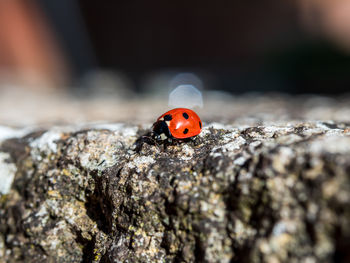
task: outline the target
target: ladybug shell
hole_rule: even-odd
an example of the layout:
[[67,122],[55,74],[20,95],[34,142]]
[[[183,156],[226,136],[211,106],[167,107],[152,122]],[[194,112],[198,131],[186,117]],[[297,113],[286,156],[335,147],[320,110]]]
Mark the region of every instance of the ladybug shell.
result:
[[175,138],[180,139],[189,138],[198,135],[201,131],[202,127],[202,123],[198,115],[193,111],[189,109],[185,108],[175,108],[165,113],[158,118],[156,123],[165,122],[169,130],[171,136]]

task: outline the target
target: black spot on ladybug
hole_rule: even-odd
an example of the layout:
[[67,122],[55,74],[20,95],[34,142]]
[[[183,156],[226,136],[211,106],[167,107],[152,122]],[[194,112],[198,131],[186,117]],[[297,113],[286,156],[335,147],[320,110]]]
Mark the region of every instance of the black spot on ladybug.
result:
[[185,129],[183,132],[185,134],[187,134],[189,130],[186,128]]
[[189,115],[185,112],[182,114],[185,119],[188,119],[189,117]]
[[202,128],[202,124],[199,120],[199,124],[200,128]]
[[164,116],[164,120],[167,121],[171,121],[172,120],[172,116],[169,114],[168,114]]

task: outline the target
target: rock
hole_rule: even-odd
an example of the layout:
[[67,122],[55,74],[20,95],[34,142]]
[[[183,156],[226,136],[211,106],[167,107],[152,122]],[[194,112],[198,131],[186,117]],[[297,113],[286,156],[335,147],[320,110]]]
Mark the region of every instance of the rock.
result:
[[32,131],[24,136],[20,131],[17,138],[4,138],[0,147],[0,176],[1,180],[0,219],[0,261],[5,262],[269,262],[350,262],[350,124],[338,122],[329,123],[308,121],[248,126],[213,124],[206,125],[197,141],[170,146],[165,150],[161,147],[145,144],[139,153],[135,152],[134,142],[146,131],[141,128],[122,124],[53,128],[43,131]]

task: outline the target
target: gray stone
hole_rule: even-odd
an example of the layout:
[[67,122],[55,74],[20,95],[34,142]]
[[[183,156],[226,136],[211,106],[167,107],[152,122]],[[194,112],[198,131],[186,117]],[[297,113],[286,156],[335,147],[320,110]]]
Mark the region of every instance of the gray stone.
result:
[[339,122],[287,122],[248,126],[238,125],[206,124],[196,142],[180,143],[166,148],[144,144],[140,152],[136,152],[134,143],[145,131],[138,127],[121,124],[54,128],[24,135],[19,132],[17,138],[4,138],[0,147],[1,196],[0,203],[0,262],[272,262],[350,262],[350,124]]

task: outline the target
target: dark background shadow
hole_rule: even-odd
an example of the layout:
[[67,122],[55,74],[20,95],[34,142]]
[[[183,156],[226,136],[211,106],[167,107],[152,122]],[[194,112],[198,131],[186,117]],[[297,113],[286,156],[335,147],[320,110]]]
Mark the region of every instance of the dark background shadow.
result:
[[261,0],[257,1],[220,1],[215,3],[208,1],[177,1],[172,3],[164,1],[112,1],[103,3],[90,0],[78,1],[67,0],[55,1],[40,0],[41,5],[54,28],[72,66],[75,81],[94,68],[121,71],[132,80],[135,91],[143,92],[144,88],[143,80],[149,73],[166,71],[191,72],[208,77],[212,80],[207,88],[239,93],[253,91],[274,91],[292,93],[307,93],[336,94],[348,92],[350,83],[349,73],[350,69],[350,56],[325,37],[310,33],[300,18],[300,11],[294,1]]

